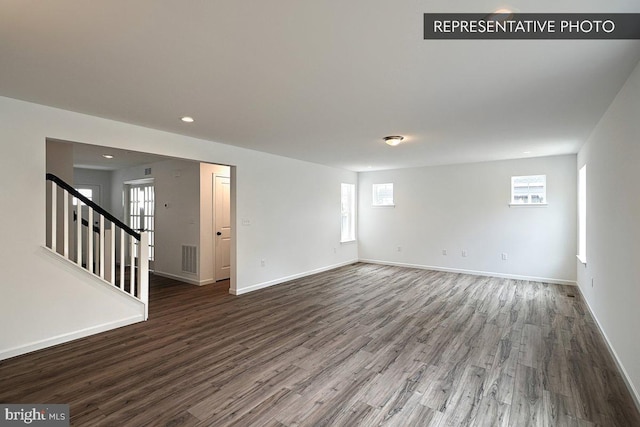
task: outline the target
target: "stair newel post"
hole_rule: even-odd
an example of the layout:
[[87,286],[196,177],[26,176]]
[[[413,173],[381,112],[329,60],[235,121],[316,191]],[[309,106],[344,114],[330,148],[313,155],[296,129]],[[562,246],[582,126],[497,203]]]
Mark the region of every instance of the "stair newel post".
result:
[[135,271],[136,267],[135,263],[135,259],[136,245],[135,247],[136,239],[132,236],[128,236],[130,243],[129,247],[130,257],[130,293],[132,296],[136,296],[135,290],[136,286],[135,281]]
[[145,311],[144,320],[148,320],[149,290],[149,233],[143,230],[140,234],[140,239],[138,249],[138,275],[139,299],[144,303]]

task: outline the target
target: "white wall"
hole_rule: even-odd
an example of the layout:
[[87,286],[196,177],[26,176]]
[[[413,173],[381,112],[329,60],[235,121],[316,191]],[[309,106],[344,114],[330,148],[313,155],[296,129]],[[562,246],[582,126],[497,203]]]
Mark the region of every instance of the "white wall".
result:
[[640,169],[640,63],[635,69],[579,153],[577,167],[587,164],[587,265],[578,262],[578,283],[581,290],[634,390],[636,401],[640,403],[640,336],[637,329],[640,324],[640,179],[638,174]]
[[[102,299],[77,293],[84,281],[40,254],[45,240],[45,141],[47,137],[214,163],[233,165],[232,176],[236,183],[235,222],[241,224],[240,219],[250,219],[250,225],[238,225],[233,253],[235,268],[230,292],[242,293],[302,275],[355,261],[358,257],[356,245],[339,245],[340,231],[340,182],[356,183],[357,175],[351,172],[127,124],[6,98],[0,97],[0,139],[4,141],[0,148],[0,179],[11,184],[1,186],[0,205],[3,213],[0,234],[13,245],[1,245],[0,261],[3,274],[0,280],[0,323],[13,326],[0,332],[0,359],[6,349],[32,349],[32,344],[54,336],[64,336],[128,318],[127,309],[109,311],[93,305],[101,304]],[[77,315],[77,306],[83,305],[92,308]],[[260,267],[260,259],[266,259],[266,266]]]
[[[503,276],[535,278],[557,282],[575,282],[576,224],[576,198],[575,155],[562,156],[361,173],[359,179],[359,203],[358,210],[359,254],[361,259],[451,270]],[[532,175],[547,174],[547,207],[510,207],[510,176],[515,175]],[[395,207],[372,207],[372,184],[394,182]],[[500,259],[503,252],[508,254],[508,261]],[[467,250],[468,257],[461,257],[462,250]],[[441,254],[443,249],[447,249],[448,255]]]
[[199,199],[199,164],[195,162],[176,160],[169,160],[148,165],[152,168],[152,175],[154,182],[156,203],[155,220],[155,256],[154,269],[158,274],[198,282],[198,274],[183,272],[181,263],[182,259],[181,249],[183,245],[199,247],[200,222]]

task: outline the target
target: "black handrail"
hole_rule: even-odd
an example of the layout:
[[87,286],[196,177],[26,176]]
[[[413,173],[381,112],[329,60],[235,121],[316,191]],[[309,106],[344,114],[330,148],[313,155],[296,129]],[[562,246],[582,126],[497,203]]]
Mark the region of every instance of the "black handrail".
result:
[[140,233],[135,232],[135,231],[101,207],[83,195],[70,185],[58,177],[48,172],[46,175],[47,180],[55,182],[57,185],[66,190],[73,196],[92,208],[106,219],[110,221],[138,240],[140,240]]

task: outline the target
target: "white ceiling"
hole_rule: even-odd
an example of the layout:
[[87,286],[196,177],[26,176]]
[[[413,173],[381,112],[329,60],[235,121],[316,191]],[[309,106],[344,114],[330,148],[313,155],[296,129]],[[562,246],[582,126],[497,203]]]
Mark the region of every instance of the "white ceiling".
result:
[[[588,136],[640,58],[640,41],[488,41],[423,41],[422,14],[426,12],[490,12],[505,6],[519,12],[640,12],[640,1],[628,0],[515,1],[509,4],[487,0],[385,1],[378,0],[322,1],[138,1],[4,0],[0,10],[0,95],[16,98],[219,142],[353,170],[382,169],[574,153]],[[382,136],[398,134],[406,136],[406,144],[391,148],[382,143]],[[186,114],[197,120],[188,126],[178,119]]]

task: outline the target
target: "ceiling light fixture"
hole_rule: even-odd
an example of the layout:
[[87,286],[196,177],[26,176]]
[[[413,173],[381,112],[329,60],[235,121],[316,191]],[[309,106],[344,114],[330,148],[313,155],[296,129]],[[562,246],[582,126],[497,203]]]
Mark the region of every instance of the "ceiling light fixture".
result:
[[115,157],[112,155],[108,154],[104,154],[101,156],[107,159],[112,159]]
[[494,21],[501,22],[510,20],[514,17],[514,13],[511,9],[501,8],[492,13],[488,15],[483,19],[486,21]]
[[383,138],[383,139],[385,143],[391,146],[396,146],[402,142],[404,138],[403,136],[387,136]]
[[194,121],[195,120],[191,117],[189,116],[185,116],[181,118],[181,122],[182,121],[186,123],[193,123]]

